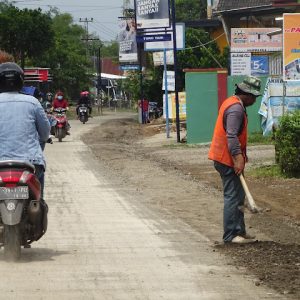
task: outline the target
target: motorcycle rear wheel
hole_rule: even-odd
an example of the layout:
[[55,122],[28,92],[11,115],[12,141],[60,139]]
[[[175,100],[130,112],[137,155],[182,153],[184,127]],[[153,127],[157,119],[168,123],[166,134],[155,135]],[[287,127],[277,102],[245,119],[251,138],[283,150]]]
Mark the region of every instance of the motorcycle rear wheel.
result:
[[19,224],[15,225],[4,225],[4,256],[6,261],[16,261],[20,259],[21,253],[21,241],[20,228]]

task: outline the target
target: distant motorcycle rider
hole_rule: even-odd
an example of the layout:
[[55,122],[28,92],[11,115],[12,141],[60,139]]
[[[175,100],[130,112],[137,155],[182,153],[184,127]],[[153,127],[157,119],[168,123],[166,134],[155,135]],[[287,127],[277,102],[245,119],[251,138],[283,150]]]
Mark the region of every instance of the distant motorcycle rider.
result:
[[23,70],[17,64],[10,62],[0,64],[0,154],[0,160],[16,160],[28,162],[35,165],[36,174],[41,184],[42,197],[43,197],[45,160],[40,143],[48,140],[50,128],[47,117],[42,107],[37,99],[30,95],[21,94],[20,91],[23,88],[24,76]]
[[[56,94],[52,103],[52,108],[53,110],[58,108],[62,108],[68,110],[69,110],[69,105],[67,99],[64,98],[64,95],[62,91],[58,91]],[[70,133],[69,131],[71,127],[68,121],[67,122],[67,130],[66,134],[69,135],[70,135]]]
[[64,95],[62,91],[58,91],[55,96],[54,101],[53,99],[52,105],[53,109],[59,108],[63,108],[67,110],[69,109],[69,105],[67,99],[64,98]]
[[76,112],[78,117],[79,111],[79,106],[82,105],[86,105],[88,107],[89,111],[89,116],[91,116],[92,110],[92,106],[88,91],[84,91],[80,93],[80,97],[77,103]]
[[49,91],[46,95],[45,99],[42,101],[42,105],[45,111],[46,110],[49,108],[49,105],[51,109],[52,105],[53,99],[53,94],[50,92]]

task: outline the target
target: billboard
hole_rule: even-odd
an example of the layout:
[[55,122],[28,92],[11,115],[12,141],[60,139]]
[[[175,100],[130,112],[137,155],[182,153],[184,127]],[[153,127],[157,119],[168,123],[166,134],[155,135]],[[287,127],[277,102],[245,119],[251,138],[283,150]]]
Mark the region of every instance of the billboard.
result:
[[284,14],[283,17],[283,76],[283,80],[300,80],[300,20],[300,14]]
[[165,28],[170,26],[169,0],[135,0],[135,4],[136,18],[137,29],[142,29]]
[[273,52],[282,50],[282,34],[268,35],[268,33],[275,32],[280,30],[280,28],[231,28],[231,52]]
[[119,24],[120,30],[118,35],[119,49],[119,61],[122,62],[137,62],[138,60],[137,48],[136,37],[136,29],[135,22],[134,18],[130,18],[126,19],[120,20]]

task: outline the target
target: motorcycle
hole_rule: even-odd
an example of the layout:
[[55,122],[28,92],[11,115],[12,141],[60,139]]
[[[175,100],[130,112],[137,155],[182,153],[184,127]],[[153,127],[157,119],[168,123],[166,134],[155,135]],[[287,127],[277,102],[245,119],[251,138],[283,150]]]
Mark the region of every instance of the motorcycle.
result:
[[67,134],[67,121],[66,112],[67,110],[63,108],[57,108],[53,110],[54,114],[54,118],[56,121],[56,123],[54,131],[55,131],[54,134],[57,139],[58,137],[59,142],[62,142],[62,140]]
[[85,104],[80,104],[78,107],[78,116],[81,122],[84,124],[88,121],[88,110],[89,110],[87,105]]
[[35,167],[30,163],[19,161],[8,160],[6,161],[0,161],[0,245],[4,247],[4,258],[9,261],[14,261],[19,259],[21,255],[21,245],[25,248],[31,248],[30,244],[34,241],[38,241],[45,233],[47,229],[47,216],[48,208],[46,203],[41,198],[41,185],[35,173]]

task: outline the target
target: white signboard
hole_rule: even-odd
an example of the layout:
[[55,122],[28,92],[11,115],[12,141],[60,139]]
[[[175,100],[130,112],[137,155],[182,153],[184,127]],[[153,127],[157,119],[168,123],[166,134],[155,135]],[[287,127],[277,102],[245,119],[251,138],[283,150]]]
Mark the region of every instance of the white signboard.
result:
[[[164,65],[164,52],[153,52],[153,60],[154,66],[160,66]],[[174,65],[174,56],[173,51],[166,51],[166,61],[167,65]]]
[[[173,49],[173,36],[172,27],[171,27],[168,32],[160,31],[156,34],[171,33],[171,41],[159,42],[148,42],[144,43],[144,50],[147,51],[160,51],[166,49]],[[177,23],[176,26],[176,42],[177,50],[183,50],[185,47],[185,24],[183,23]],[[157,33],[153,33],[152,31],[151,35],[155,34]]]
[[136,17],[137,29],[148,29],[169,27],[170,25],[169,2],[169,0],[135,0]]
[[231,75],[251,75],[251,53],[231,53]]
[[282,34],[268,35],[272,32],[276,32],[280,30],[280,28],[231,28],[231,52],[257,52],[282,51]]
[[[167,71],[167,87],[168,91],[175,91],[175,72],[173,71]],[[165,90],[165,72],[163,73],[162,90]]]

